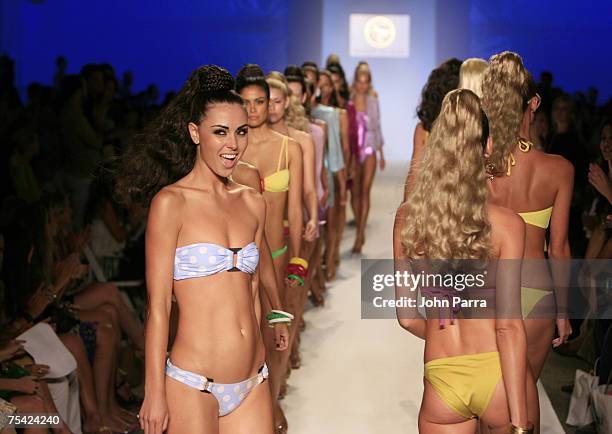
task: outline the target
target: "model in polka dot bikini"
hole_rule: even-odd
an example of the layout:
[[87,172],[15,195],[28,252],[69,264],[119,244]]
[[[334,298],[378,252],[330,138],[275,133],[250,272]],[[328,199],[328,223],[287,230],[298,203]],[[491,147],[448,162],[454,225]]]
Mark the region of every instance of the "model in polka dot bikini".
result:
[[[146,280],[148,303],[145,337],[145,395],[139,415],[144,434],[205,433],[273,433],[273,406],[260,324],[262,315],[259,293],[261,289],[259,264],[266,218],[266,203],[259,192],[231,180],[230,176],[247,146],[247,116],[241,97],[233,91],[234,80],[227,70],[211,65],[198,68],[156,121],[148,126],[140,142],[129,151],[122,170],[126,194],[133,200],[142,200],[149,209],[146,237]],[[179,321],[175,331],[170,319],[174,297]],[[287,332],[283,350],[287,347]]]

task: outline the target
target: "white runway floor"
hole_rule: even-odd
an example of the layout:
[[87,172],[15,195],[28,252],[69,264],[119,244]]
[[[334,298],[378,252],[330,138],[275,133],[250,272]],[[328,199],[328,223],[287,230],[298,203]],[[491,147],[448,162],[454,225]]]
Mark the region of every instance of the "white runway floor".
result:
[[[342,260],[336,281],[329,285],[324,308],[309,308],[305,315],[307,329],[302,333],[301,344],[302,366],[291,373],[287,397],[281,402],[287,416],[290,434],[401,434],[417,433],[417,418],[422,392],[423,356],[423,342],[402,329],[395,320],[368,320],[360,318],[360,258],[351,258],[350,253],[356,228],[347,226],[342,243]],[[407,165],[394,165],[378,173],[372,190],[372,202],[364,249],[364,257],[375,259],[392,259],[392,228],[395,210],[401,199],[403,178]],[[541,386],[542,434],[564,434],[563,430]]]

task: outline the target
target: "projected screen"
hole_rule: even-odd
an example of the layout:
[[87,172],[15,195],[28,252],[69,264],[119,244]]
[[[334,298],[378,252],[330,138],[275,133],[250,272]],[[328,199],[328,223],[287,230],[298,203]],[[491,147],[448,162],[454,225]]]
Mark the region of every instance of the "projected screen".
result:
[[410,37],[410,15],[390,14],[385,15],[369,14],[350,14],[350,55],[353,57],[382,57],[405,58],[409,57]]

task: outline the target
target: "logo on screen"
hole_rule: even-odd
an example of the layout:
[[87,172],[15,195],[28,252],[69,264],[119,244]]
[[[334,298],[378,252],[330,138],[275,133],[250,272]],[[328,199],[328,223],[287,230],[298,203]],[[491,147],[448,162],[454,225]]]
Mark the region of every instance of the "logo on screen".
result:
[[392,20],[383,16],[375,16],[369,19],[368,19],[364,27],[364,36],[367,42],[371,47],[380,49],[389,47],[395,41],[396,35],[396,29]]

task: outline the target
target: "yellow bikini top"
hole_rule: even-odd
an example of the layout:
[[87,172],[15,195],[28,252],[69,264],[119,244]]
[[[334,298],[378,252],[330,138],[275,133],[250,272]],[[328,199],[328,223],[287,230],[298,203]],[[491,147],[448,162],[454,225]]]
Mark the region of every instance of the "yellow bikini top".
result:
[[[549,225],[553,207],[551,206],[545,209],[520,213],[517,213],[526,223],[543,229],[547,229]],[[529,152],[532,146],[531,142],[519,138],[518,145],[519,150],[524,153]],[[511,152],[508,159],[507,176],[511,176],[511,168],[516,165],[515,158]]]
[[534,211],[519,213],[517,214],[526,222],[524,223],[539,227],[543,229],[547,229],[549,225],[553,209],[553,205],[545,209]]
[[[281,148],[279,155],[276,172],[262,178],[262,190],[269,192],[285,192],[289,190],[289,181],[290,175],[288,167],[288,136],[283,136]],[[285,169],[280,170],[283,152],[284,151],[285,157]]]

